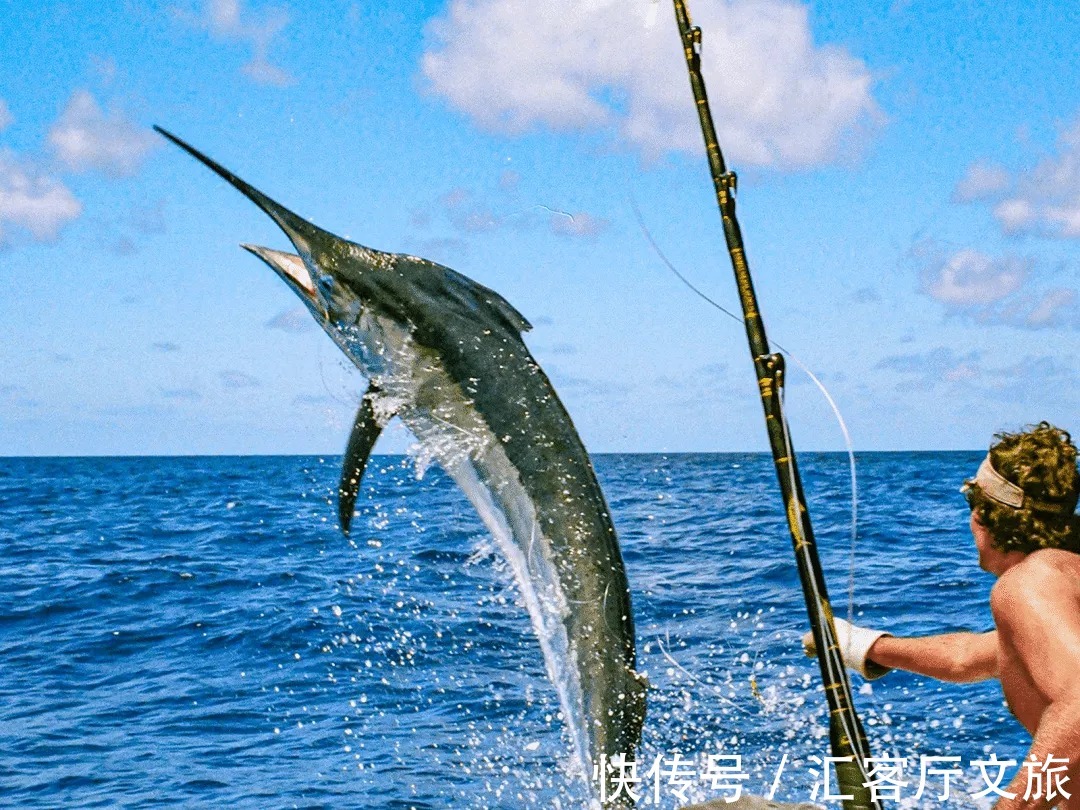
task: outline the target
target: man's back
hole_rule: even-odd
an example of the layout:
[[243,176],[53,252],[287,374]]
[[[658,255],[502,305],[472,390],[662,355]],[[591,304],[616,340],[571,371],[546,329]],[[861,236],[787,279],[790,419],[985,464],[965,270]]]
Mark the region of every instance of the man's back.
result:
[[1080,660],[1080,555],[1057,549],[1041,549],[1032,553],[1001,576],[991,592],[991,607],[998,630],[999,656],[999,675],[1005,696],[1011,710],[1028,731],[1034,734],[1047,707],[1052,703],[1067,699],[1080,701],[1080,683],[1075,668]]

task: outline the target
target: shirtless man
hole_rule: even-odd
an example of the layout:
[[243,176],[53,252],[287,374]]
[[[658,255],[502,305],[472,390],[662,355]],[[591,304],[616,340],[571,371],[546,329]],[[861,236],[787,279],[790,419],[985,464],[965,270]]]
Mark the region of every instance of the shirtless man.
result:
[[[996,629],[985,634],[957,633],[903,639],[836,619],[838,642],[847,666],[872,679],[896,668],[947,681],[964,683],[999,677],[1010,710],[1034,738],[1028,756],[1044,764],[1048,755],[1068,761],[1068,781],[1062,785],[1072,798],[1060,805],[1070,810],[1080,810],[1080,518],[1074,514],[1080,490],[1076,448],[1068,434],[1044,422],[1016,434],[1000,433],[974,478],[966,482],[963,489],[971,508],[970,528],[978,551],[980,567],[997,577],[989,598]],[[1053,800],[1023,798],[1028,786],[1028,771],[1021,765],[1006,790],[1016,798],[1000,798],[995,810],[1037,810],[1062,801],[1060,794]],[[813,655],[812,637],[803,641]]]

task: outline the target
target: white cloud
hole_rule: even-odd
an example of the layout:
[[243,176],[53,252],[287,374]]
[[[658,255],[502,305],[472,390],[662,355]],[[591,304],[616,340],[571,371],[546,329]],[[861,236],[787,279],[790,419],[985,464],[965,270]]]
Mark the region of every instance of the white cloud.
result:
[[487,232],[494,230],[500,226],[501,222],[492,212],[482,209],[478,209],[467,213],[459,219],[459,227],[466,232],[477,233]]
[[1077,290],[1060,286],[1047,289],[1033,273],[1034,261],[1017,257],[994,258],[973,249],[964,249],[930,263],[922,272],[922,291],[945,305],[949,311],[967,316],[978,323],[988,325],[999,324],[1033,330],[1058,327],[1080,327],[1080,308],[1077,304]]
[[1005,233],[1010,234],[1019,233],[1030,227],[1037,219],[1035,207],[1028,201],[1014,198],[1000,202],[994,209],[994,216]]
[[1048,291],[1037,301],[1033,307],[1024,317],[1025,325],[1031,328],[1041,328],[1056,325],[1070,319],[1074,325],[1079,325],[1077,314],[1077,294],[1075,290],[1064,288],[1055,288]]
[[316,325],[310,313],[304,306],[299,306],[280,313],[266,322],[265,327],[291,333],[302,333],[313,329]]
[[977,379],[981,374],[981,369],[976,363],[962,363],[944,372],[943,380],[947,382],[960,382]]
[[247,9],[241,0],[204,0],[200,13],[195,14],[182,10],[174,10],[177,17],[196,28],[207,31],[213,38],[223,41],[244,43],[250,47],[252,54],[251,60],[243,66],[242,71],[246,76],[257,83],[275,86],[286,86],[294,83],[295,79],[285,70],[272,63],[270,59],[277,37],[289,22],[289,15],[284,9],[276,8]]
[[1072,358],[1067,355],[1026,356],[1007,365],[1000,365],[997,355],[976,351],[959,354],[952,347],[940,346],[924,352],[884,357],[876,365],[877,369],[897,372],[902,378],[897,387],[900,391],[924,392],[942,384],[951,387],[964,389],[1000,400],[1025,401],[1030,398],[1032,390],[1043,390],[1063,396],[1063,402],[1075,388],[1078,370]]
[[1066,238],[1080,238],[1080,194],[1078,199],[1068,205],[1057,207],[1048,207],[1044,213],[1049,229],[1058,236]]
[[430,227],[436,220],[445,218],[456,230],[468,233],[482,233],[494,231],[504,225],[503,218],[485,204],[476,200],[472,192],[463,187],[455,187],[438,197],[435,205],[427,210],[414,212],[413,223],[419,227]]
[[969,166],[964,176],[957,185],[953,194],[953,201],[963,203],[990,200],[997,198],[1008,187],[1010,180],[1008,172],[999,165],[979,161]]
[[235,389],[260,387],[260,381],[255,377],[242,371],[234,370],[224,370],[219,375],[223,385],[227,388]]
[[970,249],[963,249],[935,266],[931,266],[923,275],[923,289],[933,298],[952,307],[962,309],[987,306],[998,302],[1019,290],[1028,272],[1028,262],[1014,258],[994,259],[980,252]]
[[508,169],[502,172],[499,181],[499,185],[500,189],[507,192],[511,192],[517,189],[521,179],[520,174],[512,170]]
[[[679,37],[669,9],[657,16],[656,4],[645,0],[595,0],[583,3],[576,0],[453,0],[445,14],[429,23],[432,42],[422,59],[422,71],[432,90],[486,129],[514,134],[541,127],[559,130],[613,128],[622,140],[651,158],[673,149],[700,153],[701,141]],[[703,67],[722,146],[733,163],[794,168],[834,161],[845,142],[881,118],[871,93],[872,78],[865,64],[841,47],[814,43],[806,6],[794,0],[731,0],[701,5],[694,20],[704,31]]]
[[[412,226],[423,229],[448,227],[465,236],[493,233],[508,228],[546,227],[550,232],[559,236],[592,238],[610,226],[609,221],[584,211],[572,212],[537,202],[527,206],[513,205],[514,197],[511,193],[520,180],[517,174],[511,172],[509,178],[505,172],[498,182],[499,194],[492,195],[484,192],[476,193],[464,187],[454,187],[439,196],[422,210],[414,211],[411,216]],[[425,240],[422,246],[436,246],[445,251],[459,252],[466,245],[457,238]]]
[[886,356],[879,361],[874,368],[891,370],[908,375],[915,375],[924,380],[927,387],[942,381],[958,382],[979,376],[982,353],[977,350],[959,354],[951,347],[943,346],[920,353]]
[[159,389],[163,398],[175,401],[198,401],[202,399],[202,395],[200,391],[195,388],[187,387],[189,388]]
[[13,117],[5,100],[0,99],[0,133],[13,123]]
[[38,240],[45,241],[55,239],[64,225],[78,217],[82,209],[81,204],[63,183],[24,164],[9,150],[0,150],[0,245],[7,241],[7,227],[13,225],[25,230]]
[[995,208],[994,215],[1005,232],[1011,234],[1032,232],[1046,236],[1062,238],[1080,238],[1080,119],[1072,127],[1059,135],[1056,154],[1042,159],[1033,171],[1021,174],[1018,179],[1015,193],[1004,200]]
[[469,247],[466,241],[453,237],[435,237],[420,240],[416,243],[415,254],[440,263],[451,263],[468,252]]
[[83,89],[73,93],[60,117],[48,133],[48,142],[59,160],[73,171],[80,172],[95,169],[114,176],[127,176],[135,173],[148,153],[158,144],[152,133],[130,122],[118,111],[104,112],[90,93]]
[[91,55],[90,60],[91,67],[98,81],[104,86],[110,86],[116,81],[119,71],[117,64],[113,58]]

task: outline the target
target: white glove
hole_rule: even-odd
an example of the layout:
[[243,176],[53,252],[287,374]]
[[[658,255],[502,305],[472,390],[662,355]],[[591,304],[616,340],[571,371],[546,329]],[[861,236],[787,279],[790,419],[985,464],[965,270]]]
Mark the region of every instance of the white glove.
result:
[[[890,634],[884,631],[856,626],[842,619],[834,617],[838,645],[844,662],[848,668],[858,672],[868,680],[877,679],[892,670],[888,668],[867,659],[870,649],[879,638]],[[812,631],[804,635],[802,641],[807,657],[816,657],[817,651]]]

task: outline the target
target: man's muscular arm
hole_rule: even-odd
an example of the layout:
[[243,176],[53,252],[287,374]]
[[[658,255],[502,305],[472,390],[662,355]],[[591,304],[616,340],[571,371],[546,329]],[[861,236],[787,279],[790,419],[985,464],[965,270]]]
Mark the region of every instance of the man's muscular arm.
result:
[[985,633],[953,633],[922,637],[903,638],[884,636],[877,640],[870,649],[868,657],[874,662],[886,667],[901,669],[941,680],[959,683],[973,682],[997,677],[997,652],[998,648],[997,631]]
[[[1070,794],[1080,793],[1080,680],[1077,676],[1077,663],[1080,659],[1080,589],[1075,574],[1056,564],[1063,552],[1051,551],[1037,552],[1004,574],[992,590],[991,605],[1001,638],[1003,651],[1026,673],[1047,704],[1038,721],[1028,758],[1044,763],[1049,755],[1068,762],[1069,781],[1063,786]],[[1061,795],[1048,802],[1045,797],[1024,799],[1028,781],[1027,771],[1021,766],[1008,789],[1016,798],[1003,798],[994,806],[999,810],[1036,810],[1061,802]]]

